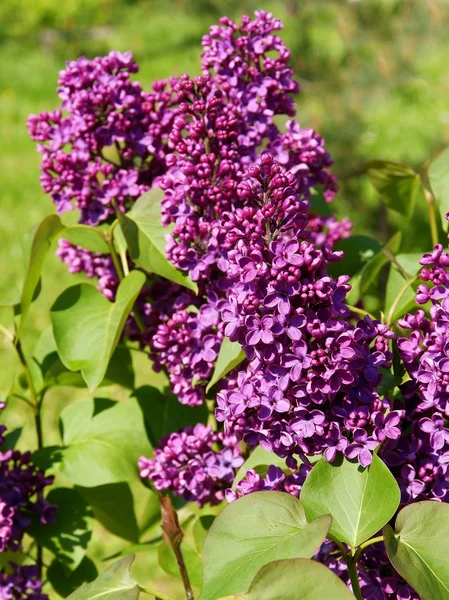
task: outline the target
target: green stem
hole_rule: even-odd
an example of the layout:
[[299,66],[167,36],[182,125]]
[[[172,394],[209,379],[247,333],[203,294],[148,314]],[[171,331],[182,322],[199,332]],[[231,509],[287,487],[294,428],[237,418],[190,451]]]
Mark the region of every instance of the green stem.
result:
[[34,412],[35,407],[30,400],[25,397],[21,395],[16,393],[12,393],[11,396],[19,399],[28,404],[33,410]]
[[357,600],[362,600],[361,590],[358,577],[357,566],[356,561],[354,556],[347,555],[346,563],[348,567],[348,571],[352,587],[353,593]]
[[[123,281],[125,274],[120,261],[114,245],[114,230],[119,222],[117,219],[111,226],[107,240],[108,246],[110,251],[114,266],[116,270],[119,281]],[[147,329],[144,322],[142,317],[139,312],[135,303],[132,310],[135,321],[141,333],[145,333]],[[112,201],[114,208],[117,214],[118,208],[115,202],[116,201]]]
[[438,244],[438,231],[436,217],[436,213],[435,208],[436,204],[434,196],[427,190],[425,190],[425,196],[427,201],[429,217],[430,230],[431,234],[432,244],[434,246]]
[[388,313],[387,322],[388,327],[391,327],[395,312],[398,305],[404,294],[407,290],[417,279],[419,275],[415,275],[415,276],[407,280],[399,292],[399,293],[392,305]]
[[378,320],[377,318],[370,313],[362,309],[351,305],[347,305],[347,307],[350,311],[354,313],[359,314],[364,317],[367,316],[368,316],[373,320]]
[[358,548],[354,555],[354,560],[357,562],[360,557],[360,556],[364,549],[365,549],[371,545],[380,542],[384,540],[383,535],[381,535],[370,539],[361,544]]
[[13,343],[14,343],[14,335],[6,328],[2,325],[0,323],[0,330],[7,339]]
[[36,410],[38,406],[38,398],[31,375],[30,368],[29,370],[28,364],[22,349],[21,342],[17,338],[15,346],[19,359],[23,367],[24,372],[27,383],[32,403]]
[[154,589],[139,585],[139,588],[142,592],[151,596],[154,596],[155,600],[172,600],[172,599],[161,592],[159,591],[154,590]]
[[114,230],[118,222],[119,221],[114,221],[109,231],[109,235],[107,237],[107,242],[108,246],[114,266],[118,277],[121,282],[124,277],[124,272],[118,255],[114,245]]

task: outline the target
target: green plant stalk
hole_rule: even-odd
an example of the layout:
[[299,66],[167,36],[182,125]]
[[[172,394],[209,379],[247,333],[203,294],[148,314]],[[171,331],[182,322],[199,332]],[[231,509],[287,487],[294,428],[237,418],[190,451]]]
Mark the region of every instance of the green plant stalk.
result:
[[[118,255],[115,249],[113,238],[114,230],[118,223],[117,219],[111,226],[107,240],[108,245],[111,255],[111,257],[119,279],[121,281],[123,280],[125,275]],[[132,310],[134,317],[135,321],[139,329],[143,333],[145,333],[147,329],[145,325],[142,317],[140,313],[137,308],[135,303]],[[118,209],[117,205],[113,199],[112,203],[117,214]]]
[[[33,408],[38,450],[43,449],[43,437],[41,413],[41,407],[45,393],[45,389],[38,395],[34,385],[29,367],[21,345],[20,339],[16,338],[15,343],[15,348],[23,369],[28,386],[31,402],[29,402]],[[36,566],[39,579],[42,579],[43,561],[43,549],[41,545],[37,544]]]
[[438,245],[438,231],[436,217],[436,209],[435,211],[436,204],[434,196],[427,190],[425,190],[425,195],[427,203],[428,209],[430,229],[432,242],[432,246]]
[[354,555],[354,560],[357,561],[359,560],[360,556],[364,550],[365,549],[371,545],[383,541],[384,539],[383,535],[381,535],[370,539],[361,544],[358,548]]
[[407,290],[417,279],[419,275],[415,275],[415,276],[407,280],[404,285],[401,289],[396,299],[392,305],[389,311],[387,318],[387,323],[388,327],[391,327],[395,311],[398,305],[404,294]]
[[368,316],[373,320],[377,320],[375,316],[374,316],[370,313],[362,309],[351,305],[347,305],[347,307],[350,311],[360,315],[364,317],[367,316]]
[[359,600],[362,600],[361,590],[360,587],[357,570],[357,564],[354,556],[347,554],[346,562],[354,596]]

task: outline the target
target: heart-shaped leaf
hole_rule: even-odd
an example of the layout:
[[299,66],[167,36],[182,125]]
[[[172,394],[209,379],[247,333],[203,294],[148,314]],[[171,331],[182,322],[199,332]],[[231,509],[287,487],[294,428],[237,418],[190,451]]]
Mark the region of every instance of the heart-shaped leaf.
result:
[[67,600],[95,600],[99,598],[102,600],[137,600],[139,597],[139,587],[130,574],[130,568],[134,559],[134,555],[129,555],[117,561],[110,566],[92,582],[83,586],[69,596]]
[[383,529],[385,544],[389,558],[395,568],[404,579],[412,586],[423,600],[447,600],[449,596],[449,552],[448,548],[449,526],[449,504],[430,501],[425,501],[412,504],[402,509],[396,518],[395,531],[388,525]]
[[225,508],[216,518],[207,535],[203,550],[203,587],[199,600],[215,600],[220,597],[245,591],[259,569],[266,564],[274,560],[297,557],[306,558],[312,557],[327,535],[331,522],[331,518],[327,515],[308,523],[301,502],[289,494],[278,492],[256,492],[240,498]]
[[103,380],[110,360],[122,332],[126,320],[145,281],[145,275],[138,271],[133,271],[119,284],[115,302],[110,302],[97,290],[89,284],[81,284],[70,287],[61,294],[52,307],[51,314],[54,335],[59,355],[65,366],[72,371],[80,370],[90,390],[94,390]]
[[83,487],[95,487],[112,483],[129,482],[138,479],[137,461],[140,456],[151,454],[152,449],[147,439],[142,413],[138,404],[134,397],[124,401],[112,403],[112,407],[97,412],[98,399],[78,401],[65,408],[61,414],[61,420],[65,447],[60,471],[74,484]]
[[323,600],[327,599],[338,600],[354,600],[354,597],[344,583],[328,568],[315,561],[306,559],[290,559],[271,562],[260,569],[246,594],[221,599],[223,600],[281,600]]
[[246,357],[245,353],[242,348],[237,342],[233,342],[228,338],[224,338],[221,345],[212,377],[206,388],[206,393],[219,381],[232,370],[240,364]]
[[376,533],[393,517],[399,505],[400,491],[395,479],[382,460],[374,454],[372,464],[366,468],[339,456],[332,464],[322,459],[315,465],[306,480],[301,492],[301,500],[308,520],[316,519],[322,515],[330,514],[332,518],[331,535],[352,547],[356,547]]

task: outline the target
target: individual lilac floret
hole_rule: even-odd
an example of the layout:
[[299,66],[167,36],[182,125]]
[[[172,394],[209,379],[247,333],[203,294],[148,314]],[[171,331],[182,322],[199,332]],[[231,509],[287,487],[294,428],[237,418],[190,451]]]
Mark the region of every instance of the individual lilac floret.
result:
[[225,489],[230,486],[234,478],[236,470],[243,464],[244,460],[235,437],[213,432],[211,428],[198,423],[194,428],[189,427],[177,433],[170,434],[161,440],[159,447],[155,449],[153,460],[143,457],[139,459],[140,476],[151,480],[158,491],[170,491],[176,495],[183,497],[187,501],[195,501],[201,506],[207,503],[214,505],[220,503],[224,498]]
[[[393,410],[390,401],[380,398],[377,390],[382,378],[380,367],[389,367],[392,356],[388,344],[393,335],[386,327],[368,317],[352,326],[344,299],[349,288],[347,275],[334,280],[327,272],[327,265],[342,256],[325,244],[320,248],[309,241],[307,198],[298,194],[295,174],[283,169],[267,152],[249,171],[249,176],[238,188],[239,197],[245,199],[245,208],[227,213],[223,219],[228,241],[234,246],[228,253],[228,302],[222,306],[222,317],[226,324],[225,334],[242,345],[248,359],[246,370],[239,372],[236,386],[217,395],[216,419],[224,423],[227,431],[233,432],[235,419],[241,418],[244,426],[238,431],[248,445],[257,445],[286,458],[288,466],[294,469],[296,462],[295,456],[322,454],[331,461],[339,450],[367,467],[371,462],[373,449],[387,438],[397,439],[402,412]],[[392,416],[383,421],[381,417],[390,411]]]
[[48,596],[41,593],[42,587],[42,582],[38,577],[37,567],[33,566],[24,566],[12,565],[12,573],[4,573],[0,572],[0,600],[48,600]]

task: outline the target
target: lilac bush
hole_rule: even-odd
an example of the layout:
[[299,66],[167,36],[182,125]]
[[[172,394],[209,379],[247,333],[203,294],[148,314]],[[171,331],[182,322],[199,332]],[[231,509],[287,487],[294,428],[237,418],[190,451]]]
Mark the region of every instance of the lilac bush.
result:
[[[154,82],[149,92],[133,77],[139,69],[130,53],[70,61],[58,81],[59,109],[29,116],[28,129],[41,155],[41,184],[60,214],[76,209],[79,225],[65,225],[58,215],[47,217],[36,230],[21,300],[15,307],[15,331],[1,326],[25,372],[10,394],[32,407],[40,457],[43,451],[58,485],[69,480],[73,521],[51,524],[56,509],[43,491],[54,480],[32,464],[31,454],[8,448],[0,454],[0,554],[29,550],[37,565],[16,565],[0,573],[0,598],[42,600],[43,557],[53,560],[45,575],[56,592],[69,585],[73,600],[105,594],[101,576],[78,594],[76,584],[92,579],[87,551],[91,510],[106,529],[132,543],[160,540],[171,548],[188,600],[202,587],[200,600],[212,600],[245,594],[260,578],[299,556],[322,563],[338,598],[415,600],[448,596],[449,582],[446,553],[449,446],[448,255],[439,242],[435,207],[449,210],[440,191],[446,166],[429,171],[432,193],[413,169],[377,160],[367,171],[389,208],[408,218],[419,188],[425,201],[434,251],[423,254],[419,276],[409,275],[411,259],[390,241],[383,248],[375,241],[355,235],[349,217],[338,218],[338,186],[322,136],[297,121],[295,98],[299,91],[290,62],[290,52],[279,34],[283,24],[271,14],[261,10],[237,23],[224,16],[203,38],[200,76],[184,75]],[[44,334],[33,354],[25,355],[21,343],[22,327],[36,292],[45,251],[57,239],[57,254],[72,273],[82,273],[97,284],[79,283],[65,290],[51,307],[52,335]],[[118,402],[99,397],[69,404],[60,413],[60,445],[44,449],[41,409],[47,390],[59,384],[82,386],[84,381],[91,391],[114,383],[132,392]],[[164,383],[135,389],[132,354],[145,354]],[[122,558],[104,578],[117,577],[117,590],[129,576],[129,558]],[[160,567],[171,576],[174,572],[163,545],[158,548]],[[291,566],[302,570],[300,585],[306,585],[313,567]],[[167,597],[143,586],[129,584],[154,596]],[[59,549],[54,537],[72,541]],[[161,508],[151,513],[157,491]],[[195,578],[202,552],[202,579]],[[31,526],[36,514],[42,529]]]

